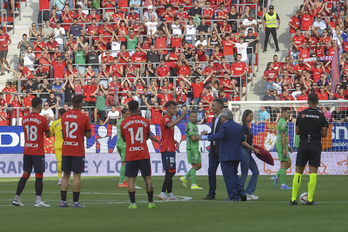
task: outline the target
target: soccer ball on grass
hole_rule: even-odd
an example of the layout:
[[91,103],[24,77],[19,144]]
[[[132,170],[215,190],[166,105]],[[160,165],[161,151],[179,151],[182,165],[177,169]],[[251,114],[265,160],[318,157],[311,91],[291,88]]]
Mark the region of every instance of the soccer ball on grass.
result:
[[304,204],[302,205],[306,204],[306,202],[308,199],[308,192],[305,192],[301,194],[299,199],[301,204]]

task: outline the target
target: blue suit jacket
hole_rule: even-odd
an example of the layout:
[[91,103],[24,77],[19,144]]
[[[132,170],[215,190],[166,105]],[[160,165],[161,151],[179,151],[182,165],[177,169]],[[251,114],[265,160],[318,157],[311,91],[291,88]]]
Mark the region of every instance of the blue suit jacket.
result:
[[221,140],[220,144],[219,159],[220,162],[227,161],[240,161],[242,157],[242,142],[246,139],[244,134],[242,126],[232,120],[227,121],[221,125],[218,133],[212,135],[208,135],[208,140],[210,141],[214,141]]

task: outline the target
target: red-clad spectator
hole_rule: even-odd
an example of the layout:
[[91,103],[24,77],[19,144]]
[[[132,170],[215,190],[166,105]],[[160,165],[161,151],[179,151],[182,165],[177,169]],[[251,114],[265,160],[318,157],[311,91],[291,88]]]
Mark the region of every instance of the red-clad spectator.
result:
[[208,92],[212,89],[211,88],[210,86],[206,86],[203,90],[203,95],[201,97],[201,101],[203,102],[205,107],[204,108],[207,112],[210,108],[210,106],[213,100],[214,100],[214,96]]
[[[152,36],[152,40],[155,40],[156,42],[156,48],[159,52],[160,49],[163,49],[162,52],[163,55],[167,55],[168,54],[167,47],[167,36],[166,38],[163,34],[163,32],[164,31],[160,30],[158,32],[158,37],[155,38],[155,37],[154,33]],[[169,29],[166,29],[166,33],[167,31]],[[166,25],[165,23],[164,25]]]
[[116,24],[117,30],[117,35],[119,39],[121,42],[121,44],[127,44],[127,40],[124,36],[128,34],[128,26],[126,22],[124,22],[126,21],[122,19]]
[[205,117],[206,121],[207,124],[211,124],[213,119],[215,116],[211,109],[211,107],[209,107],[209,109],[206,113]]
[[221,58],[221,63],[219,63],[215,64],[215,67],[217,71],[218,76],[220,76],[218,80],[223,79],[223,76],[226,71],[229,75],[231,72],[231,67],[230,65],[226,63],[226,59],[223,55]]
[[188,61],[183,56],[183,58],[179,60],[177,64],[178,68],[178,76],[181,77],[185,76],[186,75],[190,75],[190,66]]
[[51,11],[51,15],[49,21],[49,26],[54,29],[54,28],[58,27],[56,25],[58,21],[59,23],[60,17],[56,12],[56,8],[54,7],[52,7]]
[[127,16],[126,18],[131,24],[134,20],[135,22],[135,19],[140,17],[138,13],[136,12],[135,11],[134,7],[130,7],[130,11]]
[[234,43],[233,39],[234,35],[232,33],[230,34],[226,34],[225,39],[222,40],[223,48],[223,55],[226,59],[227,62],[233,62],[234,60]]
[[73,49],[77,43],[77,42],[74,38],[73,34],[71,34],[70,33],[69,38],[70,39],[66,40],[64,48],[69,48],[72,52],[73,50]]
[[300,27],[300,21],[301,23],[300,14],[301,13],[300,10],[297,10],[296,14],[290,18],[290,20],[288,24],[290,27],[290,34],[292,38],[293,36]]
[[126,12],[127,12],[127,8],[129,7],[129,1],[127,0],[118,0],[117,2],[118,6],[116,7],[116,11],[117,13],[117,9],[121,9],[121,11]]
[[130,58],[128,61],[128,65],[125,70],[125,75],[129,80],[130,82],[134,82],[134,77],[138,77],[139,73],[139,69],[134,65],[132,60]]
[[315,47],[314,46],[313,50],[317,57],[321,57],[325,56],[325,52],[324,48],[321,43],[322,42],[317,41],[319,42],[316,42]]
[[92,80],[87,80],[87,85],[85,85],[83,81],[81,84],[84,90],[84,101],[85,105],[90,106],[95,106],[95,103],[96,99],[93,95],[97,88],[96,87],[95,83],[92,84]]
[[46,46],[44,41],[42,41],[42,39],[41,35],[38,35],[37,37],[37,41],[35,41],[33,45],[33,49],[35,52],[35,57],[38,57],[41,53],[42,52],[44,47]]
[[[93,18],[96,18],[97,22],[100,22],[100,18],[98,14],[96,13],[97,11],[97,9],[93,7],[92,9],[92,13],[88,15],[87,20],[87,22],[91,22]],[[106,20],[108,20],[107,18]]]
[[104,35],[103,34],[99,34],[99,36],[94,42],[94,44],[101,53],[107,50],[107,43],[108,43],[106,39],[104,39]]
[[220,47],[219,45],[215,45],[213,52],[210,58],[210,60],[214,61],[215,62],[219,62],[221,61],[221,57],[223,56],[221,52],[220,51]]
[[295,65],[294,70],[294,74],[296,74],[300,75],[302,71],[306,69],[306,66],[303,61],[303,58],[299,58],[298,64]]
[[3,107],[0,103],[0,126],[5,126],[7,125],[6,118],[7,120],[7,115],[3,108]]
[[[22,125],[23,111],[20,109],[15,109],[18,108],[23,107],[23,102],[21,98],[17,98],[19,97],[17,95],[13,95],[13,96],[9,103],[13,108],[12,111],[12,126],[20,126]],[[18,117],[18,122],[17,119],[17,115]]]
[[220,82],[219,89],[222,90],[220,89],[224,90],[224,95],[225,93],[228,98],[231,94],[231,91],[234,90],[236,90],[236,88],[234,84],[230,78],[228,73],[226,71],[223,76],[223,78]]
[[326,73],[325,68],[324,68],[322,63],[318,62],[313,65],[315,66],[311,66],[307,63],[305,63],[309,68],[312,73],[313,77],[313,81],[316,82],[320,79],[321,74],[322,74]]
[[[215,19],[221,20],[225,19],[228,13],[228,11],[225,7],[225,4],[224,3],[220,3],[220,8],[217,9],[215,13]],[[218,21],[218,24],[221,25],[222,25],[222,21]]]
[[202,18],[206,19],[207,22],[206,23],[207,25],[211,25],[211,21],[215,12],[210,6],[210,2],[208,1],[205,2],[205,7],[202,11]]
[[178,104],[182,104],[186,103],[187,99],[188,89],[185,84],[184,80],[180,80],[179,83],[179,85],[176,89],[176,101]]
[[157,67],[156,72],[156,76],[160,79],[161,79],[165,77],[169,77],[170,75],[170,71],[168,67],[166,66],[165,65],[165,61],[163,58],[160,62],[160,65]]
[[174,90],[173,89],[173,85],[170,83],[169,82],[168,78],[166,77],[164,78],[163,79],[163,84],[160,88],[161,91],[164,91],[166,89],[170,91]]
[[55,39],[51,36],[50,35],[49,40],[46,44],[47,49],[50,54],[53,54],[55,52],[55,48],[59,47],[58,42],[54,40]]
[[99,30],[98,32],[99,34],[103,34],[103,39],[109,43],[110,43],[112,36],[113,32],[113,28],[112,25],[109,24],[107,19],[105,17],[103,20],[103,25],[99,26]]
[[136,46],[135,50],[135,54],[134,52],[131,58],[134,63],[136,63],[135,66],[140,69],[141,64],[138,63],[145,63],[147,58],[146,54],[145,53],[141,51],[139,46]]
[[303,42],[301,46],[302,47],[295,45],[294,45],[298,50],[300,54],[300,58],[306,59],[310,57],[310,49],[307,43],[305,42]]
[[[315,93],[318,95],[319,100],[328,100],[329,98],[329,96],[332,95],[328,90],[327,89],[325,86],[320,86],[320,88],[319,92]],[[330,95],[328,94],[330,93]]]
[[275,80],[276,76],[276,74],[273,69],[273,63],[269,62],[268,61],[267,67],[264,73],[263,78],[263,79],[267,81],[266,84],[268,90],[271,86],[272,88],[272,84]]
[[170,24],[174,21],[175,12],[173,8],[172,9],[172,5],[168,4],[166,4],[165,7],[165,11],[161,14],[158,15],[160,16],[164,19],[166,19],[167,23]]
[[177,48],[181,48],[182,46],[182,41],[185,36],[187,28],[187,27],[185,24],[184,27],[185,28],[183,33],[179,36],[179,35],[175,30],[174,35],[174,37],[173,37],[169,35],[169,36],[171,43],[170,43],[172,48],[177,47]]
[[284,88],[282,90],[282,94],[280,96],[280,100],[295,100],[290,94],[289,96],[288,89]]
[[[6,82],[6,86],[5,87],[2,91],[5,95],[6,104],[9,104],[11,100],[11,94],[13,93],[17,93],[17,91],[15,87],[14,86],[13,87],[11,82]],[[3,104],[3,99],[1,99],[1,104]],[[3,106],[5,106],[4,104]]]
[[273,57],[273,69],[276,74],[277,77],[280,73],[279,74],[280,67],[285,63],[281,62],[278,62],[278,57],[279,56],[275,55]]
[[289,76],[289,73],[287,69],[284,69],[282,72],[282,78],[281,80],[282,86],[287,85],[288,85],[290,89],[294,89],[294,83],[292,77],[293,76]]
[[308,100],[308,95],[306,91],[307,91],[305,87],[301,87],[301,94],[297,96],[296,100],[300,100],[298,101],[303,100]]
[[63,12],[62,13],[62,19],[63,23],[62,27],[63,27],[65,31],[68,31],[70,27],[70,26],[72,23],[74,16],[74,12],[70,10],[69,5],[70,4],[65,4],[65,7]]
[[111,16],[114,14],[115,10],[116,0],[102,0],[101,4],[102,8],[108,8],[106,9],[105,10],[105,18],[108,20],[110,20]]
[[126,69],[128,61],[128,59],[130,56],[129,52],[126,51],[126,45],[124,44],[121,45],[121,50],[118,54],[118,60],[119,58],[118,62],[122,65],[123,65],[124,70]]
[[[242,56],[241,54],[237,54],[236,60],[237,60],[236,62],[232,64],[231,69],[231,75],[235,85],[237,85],[240,87],[244,87],[245,83],[245,76],[247,73],[247,65],[243,62],[241,60]],[[240,79],[242,79],[242,83],[240,83]]]
[[299,27],[296,31],[296,33],[292,38],[292,40],[291,38],[293,44],[296,44],[297,46],[301,46],[303,42],[307,42],[307,41],[305,37],[302,33],[300,28]]
[[129,81],[127,77],[122,81],[121,85],[121,89],[120,93],[123,94],[120,96],[125,97],[127,96],[127,92],[132,90],[131,82]]
[[28,67],[24,67],[23,63],[18,63],[18,71],[22,72],[21,73],[21,79],[33,79],[33,77],[34,77],[32,73],[29,69]]
[[67,67],[67,68],[64,73],[64,78],[66,79],[70,79],[68,80],[72,79],[75,80],[73,79],[78,78],[78,73],[77,69],[74,68],[72,64],[68,64]]
[[[93,18],[92,20],[92,24],[87,27],[86,31],[86,35],[91,36],[97,36],[99,35],[99,31],[100,29],[97,24],[96,18]],[[98,38],[96,37],[92,37],[93,40],[95,40]]]
[[134,86],[137,97],[139,95],[143,95],[145,93],[146,85],[145,81],[140,77],[138,77],[134,80],[134,84],[136,86]]
[[64,76],[64,72],[66,65],[65,61],[64,63],[61,57],[57,57],[56,61],[52,62],[52,64],[54,72],[54,77],[63,78]]
[[307,7],[302,7],[301,12],[302,13],[301,18],[301,30],[307,32],[312,24],[313,22],[313,17],[310,15]]
[[333,97],[337,100],[344,100],[348,99],[347,92],[343,86],[340,86],[339,91],[338,93],[333,94]]
[[133,98],[131,91],[127,91],[127,93],[126,97],[123,98],[122,106],[123,104],[123,106],[128,108],[128,103],[133,100],[134,100],[134,96]]
[[116,92],[118,93],[118,88],[119,88],[118,84],[119,85],[117,76],[115,75],[113,76],[112,77],[112,81],[108,83],[109,96],[113,96],[117,93]]
[[110,19],[111,22],[114,22],[113,27],[115,30],[117,27],[117,23],[123,18],[125,18],[125,14],[122,12],[121,11],[121,7],[119,6],[116,7],[116,12],[113,14],[112,15]]
[[[144,25],[140,23],[140,19],[138,16],[136,19],[135,17],[135,22],[132,22],[132,23],[130,27],[130,28],[134,29],[135,34],[138,35],[145,35],[146,33],[146,29]],[[144,39],[143,43],[145,43],[149,42],[149,41]],[[150,49],[148,48],[143,48],[146,49]]]
[[195,59],[196,61],[205,62],[208,60],[209,60],[208,54],[207,56],[204,49],[204,46],[201,44],[200,43],[197,47],[198,50],[196,52]]
[[205,83],[207,82],[210,77],[211,76],[207,76],[203,81],[200,81],[200,77],[196,77],[194,80],[196,81],[193,83],[189,81],[189,80],[184,77],[183,76],[183,80],[187,82],[191,87],[193,92],[194,105],[197,107],[198,104],[201,96],[202,96],[203,91]]
[[181,23],[182,22],[187,21],[189,18],[188,13],[184,10],[184,6],[182,5],[180,5],[179,8],[179,12],[177,12],[176,17],[178,17]]
[[0,105],[4,108],[8,107],[7,106],[7,102],[5,98],[4,99],[4,95],[3,92],[0,92]]
[[78,5],[76,6],[77,12],[74,16],[74,19],[75,17],[78,21],[78,23],[82,28],[83,26],[83,22],[84,24],[87,20],[86,14],[82,12],[82,9],[80,5]]
[[294,65],[293,65],[289,56],[288,55],[285,59],[285,63],[280,67],[280,73],[282,73],[282,71],[286,69],[286,71],[287,69],[289,73],[292,74],[294,73]]
[[110,69],[110,67],[114,62],[113,63],[114,58],[110,55],[110,51],[106,51],[105,54],[106,55],[102,57],[101,62],[102,64],[106,64],[107,68]]
[[213,74],[216,74],[217,72],[217,71],[214,66],[214,62],[211,60],[209,60],[208,65],[205,69],[204,68],[203,74],[205,77],[209,76]]
[[155,102],[153,107],[152,108],[146,100],[144,94],[142,97],[143,101],[146,105],[150,111],[151,113],[151,118],[150,123],[153,125],[159,124],[162,116],[162,106],[158,106],[160,105],[156,102]]
[[160,98],[160,105],[166,104],[164,103],[170,101],[174,100],[173,99],[173,97],[172,93],[169,93],[169,89],[167,88],[163,88],[162,91],[162,93],[157,93],[156,95],[159,100]]
[[122,65],[118,63],[118,61],[117,57],[114,57],[113,59],[113,63],[110,67],[110,68],[109,72],[111,76],[116,76],[117,78],[121,78],[123,75],[123,67]]
[[36,96],[31,95],[29,91],[26,91],[26,95],[23,99],[23,107],[27,107],[26,108],[24,111],[24,115],[26,115],[30,113],[30,110],[29,109],[32,105],[32,99]]

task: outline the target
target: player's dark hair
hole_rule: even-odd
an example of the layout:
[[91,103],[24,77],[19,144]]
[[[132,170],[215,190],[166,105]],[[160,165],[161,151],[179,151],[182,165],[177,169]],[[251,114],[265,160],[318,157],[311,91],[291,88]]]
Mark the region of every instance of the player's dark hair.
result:
[[38,106],[42,105],[42,99],[38,97],[34,97],[32,100],[32,106],[33,108],[37,108]]
[[66,110],[62,108],[58,110],[58,112],[62,117],[65,112],[66,114]]
[[223,108],[224,106],[224,101],[223,103],[222,99],[219,98],[217,99],[212,100],[214,101],[218,104]]
[[194,110],[190,111],[190,114],[196,114],[198,113]]
[[283,107],[281,113],[283,113],[289,110],[292,110],[288,107]]
[[165,105],[164,107],[167,108],[172,105],[175,106],[177,106],[177,103],[174,101],[168,101]]
[[139,107],[139,105],[138,101],[132,100],[128,103],[128,105],[129,111],[132,112],[136,112]]
[[74,108],[79,108],[83,101],[83,95],[75,95],[72,99],[72,104]]
[[310,93],[308,96],[308,102],[313,104],[317,104],[318,100],[318,95],[314,93]]
[[129,109],[125,107],[121,110],[121,114],[124,115],[127,111],[128,113]]

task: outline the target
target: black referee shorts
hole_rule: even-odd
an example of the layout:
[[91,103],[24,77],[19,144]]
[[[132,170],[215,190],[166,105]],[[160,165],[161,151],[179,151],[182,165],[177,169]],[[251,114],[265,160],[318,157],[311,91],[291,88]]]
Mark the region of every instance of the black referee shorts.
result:
[[321,156],[321,152],[322,148],[321,143],[314,143],[300,142],[296,160],[296,166],[303,167],[307,165],[307,161],[310,166],[312,166],[318,168],[320,165]]

